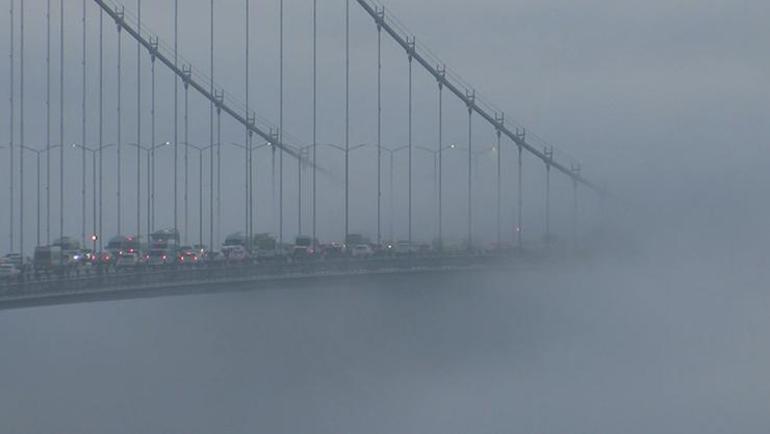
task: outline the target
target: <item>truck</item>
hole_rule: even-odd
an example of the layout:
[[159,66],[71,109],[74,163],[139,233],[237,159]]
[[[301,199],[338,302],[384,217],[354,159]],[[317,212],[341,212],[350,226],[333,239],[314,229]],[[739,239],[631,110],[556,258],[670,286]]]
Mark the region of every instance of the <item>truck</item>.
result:
[[123,254],[139,254],[144,250],[144,246],[139,238],[135,236],[119,236],[121,235],[111,238],[106,247],[106,248],[113,260]]
[[61,251],[61,263],[72,266],[79,266],[83,255],[79,241],[69,237],[63,237],[58,239],[57,239],[52,243],[51,247],[58,247]]
[[237,262],[241,262],[248,259],[249,255],[248,237],[241,232],[238,232],[227,236],[221,250],[223,255],[228,261]]
[[62,250],[60,246],[39,246],[35,248],[33,259],[33,265],[35,272],[51,272],[58,268],[65,266],[63,259]]
[[298,259],[301,258],[309,258],[315,256],[318,252],[318,241],[309,236],[300,235],[296,237],[293,252],[293,257]]
[[276,257],[278,253],[278,244],[276,238],[272,235],[263,233],[254,235],[252,239],[252,256],[258,258],[267,259]]
[[151,265],[160,265],[175,264],[180,250],[180,238],[178,230],[174,229],[163,229],[155,232],[150,235],[150,242],[149,251],[145,257],[145,262]]

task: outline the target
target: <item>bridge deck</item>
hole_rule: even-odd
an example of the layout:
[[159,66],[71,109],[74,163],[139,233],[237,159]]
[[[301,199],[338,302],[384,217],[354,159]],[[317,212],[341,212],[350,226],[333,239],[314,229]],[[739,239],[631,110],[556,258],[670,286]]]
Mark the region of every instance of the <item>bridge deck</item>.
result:
[[194,267],[179,267],[159,269],[139,269],[129,272],[99,272],[95,270],[70,277],[47,277],[29,278],[25,281],[0,283],[0,309],[31,306],[117,299],[124,299],[233,290],[241,290],[312,283],[320,280],[365,278],[374,276],[395,275],[411,273],[473,271],[531,263],[535,257],[530,254],[508,254],[504,255],[459,255],[447,256],[439,255],[369,259],[365,260],[345,259],[275,263],[218,265]]

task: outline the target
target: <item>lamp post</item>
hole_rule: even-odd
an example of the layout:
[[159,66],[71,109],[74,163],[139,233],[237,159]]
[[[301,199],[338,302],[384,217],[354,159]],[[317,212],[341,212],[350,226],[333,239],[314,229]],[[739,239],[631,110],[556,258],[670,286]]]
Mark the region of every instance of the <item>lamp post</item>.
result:
[[37,191],[36,220],[37,225],[36,234],[36,242],[38,246],[41,245],[41,170],[40,163],[41,155],[60,146],[60,145],[51,146],[44,149],[37,149],[29,147],[25,145],[20,145],[22,149],[32,152],[36,155],[36,175],[37,179],[36,186]]
[[251,247],[253,227],[253,193],[251,173],[253,167],[252,160],[254,151],[267,147],[271,147],[273,143],[267,142],[257,145],[251,144],[249,136],[249,145],[232,142],[230,144],[243,150],[244,150],[247,156],[246,169],[244,173],[245,202],[244,206],[246,210],[247,219],[245,232],[248,236],[249,240],[249,247]]
[[[160,149],[166,146],[170,146],[171,142],[167,141],[158,144],[154,144],[148,147],[135,143],[127,143],[128,146],[136,147],[138,152],[144,151],[147,155],[148,178],[147,182],[147,228],[148,234],[152,233],[154,224],[155,204],[155,197],[156,193],[155,182],[156,175],[155,170],[155,152]],[[141,192],[140,184],[138,181],[137,186],[137,204],[138,206],[141,200]]]
[[[99,200],[98,209],[98,217],[97,214],[97,185],[99,189],[99,195],[100,199],[103,186],[103,180],[101,167],[98,171],[99,175],[99,179],[97,184],[97,156],[101,156],[102,152],[106,149],[118,146],[114,144],[103,145],[99,147],[93,148],[79,144],[73,144],[72,147],[90,153],[92,157],[92,186],[93,196],[92,200],[93,214],[93,232],[90,238],[93,243],[94,254],[96,251],[96,244],[97,240],[101,239],[100,228],[97,223],[102,220],[103,209],[101,199]],[[86,169],[83,163],[82,173],[85,174]],[[99,158],[100,163],[101,165],[101,158]],[[84,203],[83,208],[86,208]],[[57,145],[51,148],[59,146]]]
[[[208,150],[212,149],[216,145],[214,144],[202,147],[188,143],[184,144],[193,150],[198,151],[199,157],[199,245],[204,246],[203,239],[203,172],[203,153]],[[213,246],[208,247],[213,249]]]
[[298,153],[299,157],[297,159],[298,188],[298,235],[302,235],[303,232],[302,227],[302,177],[303,164],[309,159],[308,155],[310,154],[311,149],[313,149],[314,145],[309,145],[299,148]]
[[443,219],[442,200],[441,196],[442,192],[442,185],[441,185],[443,165],[441,159],[443,156],[443,151],[454,149],[454,145],[449,145],[436,150],[421,146],[414,146],[415,149],[426,152],[434,157],[434,172],[433,176],[434,194],[436,197],[436,203],[438,223],[437,234],[438,232],[438,243],[440,247],[443,246],[443,236],[441,228],[443,223]]
[[[448,150],[462,150],[468,152],[468,161],[469,167],[468,174],[468,178],[470,181],[473,172],[478,177],[479,170],[478,169],[478,162],[480,157],[489,153],[496,153],[498,148],[494,145],[490,146],[478,151],[473,151],[470,147],[452,144],[448,146]],[[469,201],[468,205],[470,210],[472,203],[472,185],[469,180]],[[468,248],[471,249],[472,235],[472,226],[468,228],[469,243]],[[471,217],[473,212],[469,212],[469,219],[468,221],[472,223]],[[475,168],[471,171],[471,164]]]
[[345,232],[344,237],[347,239],[349,227],[349,183],[350,179],[349,174],[349,156],[351,152],[370,146],[369,144],[360,144],[353,146],[346,144],[346,146],[337,145],[337,144],[326,143],[324,144],[317,144],[318,147],[326,147],[344,153],[346,162],[345,187]]
[[394,190],[393,186],[394,172],[394,157],[396,153],[410,149],[409,145],[405,145],[391,149],[382,146],[381,149],[389,154],[389,206],[390,210],[389,227],[389,237],[391,242],[393,242],[394,202]]

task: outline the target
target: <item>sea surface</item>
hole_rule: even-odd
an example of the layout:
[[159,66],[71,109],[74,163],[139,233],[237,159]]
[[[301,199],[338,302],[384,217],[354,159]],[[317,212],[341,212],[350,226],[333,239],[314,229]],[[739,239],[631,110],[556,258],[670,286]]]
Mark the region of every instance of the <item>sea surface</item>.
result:
[[494,272],[439,273],[360,279],[350,284],[320,282],[306,286],[122,301],[112,301],[0,311],[0,433],[166,433],[192,434],[229,433],[491,433],[770,433],[770,300],[766,287],[753,276],[674,266],[583,263]]

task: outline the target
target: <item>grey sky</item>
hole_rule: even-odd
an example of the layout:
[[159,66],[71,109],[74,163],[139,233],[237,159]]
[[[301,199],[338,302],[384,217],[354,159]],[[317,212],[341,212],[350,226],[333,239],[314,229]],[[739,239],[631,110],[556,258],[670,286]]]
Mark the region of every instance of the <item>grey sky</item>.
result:
[[[763,52],[769,6],[760,1],[536,2],[485,1],[481,2],[393,0],[385,4],[418,38],[508,116],[554,144],[559,149],[580,160],[588,177],[622,191],[659,178],[674,177],[669,182],[679,182],[681,173],[707,178],[723,170],[741,170],[764,166],[768,159],[762,141],[769,133],[763,115],[768,111],[765,81],[769,67]],[[319,23],[319,142],[342,143],[344,82],[344,2],[321,1]],[[285,130],[305,144],[311,143],[310,2],[286,0],[286,41]],[[351,143],[375,142],[375,32],[373,23],[354,2],[351,6],[353,43]],[[278,124],[277,1],[253,2],[252,99],[257,115]],[[43,109],[44,73],[44,1],[27,0],[27,144],[45,142]],[[242,1],[218,1],[216,79],[231,94],[243,93]],[[406,55],[385,37],[384,42],[384,143],[392,147],[406,142]],[[79,4],[67,3],[67,31],[65,143],[80,142]],[[208,71],[208,1],[182,1],[180,53],[199,70]],[[374,233],[374,152],[354,155],[353,230]],[[436,147],[436,84],[426,73],[415,67],[415,144]],[[446,159],[447,226],[459,239],[463,225],[465,165],[461,156]],[[241,227],[241,158],[234,148],[225,148],[225,233]],[[429,240],[435,230],[430,157],[416,154],[417,229]],[[135,45],[124,36],[124,100],[123,143],[136,141]],[[342,186],[337,179],[318,182],[324,196],[319,211],[323,238],[341,238]],[[105,142],[114,142],[115,25],[105,23]],[[171,45],[171,1],[145,2],[143,14],[145,26]],[[158,141],[172,140],[170,73],[158,68]],[[542,166],[527,166],[527,225],[536,231],[542,216]],[[481,161],[477,203],[480,233],[492,222],[491,206],[494,163]],[[466,140],[464,108],[455,100],[447,99],[445,142],[463,144]],[[191,93],[191,142],[208,143],[208,105]],[[79,180],[68,176],[66,233],[79,234]],[[58,64],[57,43],[58,2],[54,2],[54,23],[52,142],[58,143]],[[403,235],[405,218],[404,158],[397,163],[395,239]],[[96,78],[97,4],[88,1],[89,41],[89,84]],[[126,189],[124,208],[135,201],[134,150],[127,150],[124,168]],[[149,61],[143,52],[143,139],[149,141]],[[286,216],[296,215],[295,165],[287,162]],[[89,85],[88,142],[96,142],[96,87]],[[259,166],[260,200],[269,201],[269,155],[265,152]],[[493,131],[475,120],[474,146],[487,147],[494,139]],[[241,128],[227,118],[223,123],[223,142],[243,141]],[[257,207],[259,228],[273,232],[270,206]],[[340,155],[326,150],[319,160],[337,173],[342,169]],[[26,216],[34,215],[32,165],[28,166]],[[170,177],[161,173],[161,199],[170,201]],[[197,226],[197,192],[191,192],[191,233]],[[0,70],[0,98],[7,102],[7,67]],[[4,136],[7,142],[8,104],[0,106]],[[565,202],[570,190],[559,181],[556,202]],[[70,152],[67,173],[78,173],[77,155]],[[170,225],[170,213],[165,209],[159,217],[159,225]],[[295,233],[295,217],[288,218],[287,237]],[[309,197],[304,198],[305,222],[309,224]],[[513,203],[506,203],[506,219],[513,215]],[[197,173],[197,160],[191,155],[191,173]],[[4,37],[0,48],[7,54],[9,41]],[[26,238],[32,240],[34,232],[28,223]],[[115,213],[107,211],[104,218],[111,223]],[[125,4],[135,14],[135,1]],[[512,158],[510,143],[503,149]],[[0,223],[7,228],[5,212]]]
[[[762,433],[767,432],[769,271],[768,150],[770,3],[763,1],[382,0],[431,49],[507,115],[582,161],[587,176],[608,187],[614,196],[604,209],[591,195],[581,194],[582,261],[494,273],[369,279],[363,284],[321,284],[305,290],[275,290],[8,311],[0,314],[0,339],[7,350],[0,364],[0,413],[11,431],[149,432],[253,432],[255,426],[274,432],[565,432]],[[344,82],[343,0],[320,0],[319,142],[342,143]],[[310,144],[310,1],[286,0],[286,130]],[[374,24],[353,4],[352,143],[374,142],[376,57]],[[277,0],[254,2],[252,100],[259,116],[278,123]],[[44,0],[27,0],[27,144],[38,147],[44,140]],[[232,94],[243,89],[242,0],[217,0],[217,80]],[[392,147],[406,143],[406,56],[386,38],[384,42],[384,144]],[[80,141],[79,1],[67,1],[66,144]],[[374,152],[353,154],[352,229],[374,235]],[[207,0],[183,0],[181,53],[200,70],[208,70]],[[452,239],[464,237],[466,160],[452,152],[446,156],[446,229]],[[436,147],[436,83],[415,68],[415,145]],[[427,241],[435,231],[430,157],[415,152],[415,233]],[[494,160],[481,157],[475,167],[477,237],[488,241],[494,234]],[[224,158],[224,232],[239,230],[242,220],[241,153],[228,146]],[[323,240],[342,238],[342,187],[339,177],[319,179],[319,231]],[[525,160],[525,228],[529,241],[542,236],[544,165]],[[115,25],[105,22],[105,143],[115,141]],[[124,38],[124,143],[135,141],[135,45]],[[80,230],[79,154],[67,149],[66,234],[77,236]],[[259,153],[257,231],[275,231],[269,188],[270,154]],[[158,141],[172,140],[170,75],[158,69]],[[145,24],[170,44],[171,0],[145,1]],[[554,176],[554,231],[562,236],[569,231],[570,184]],[[447,98],[445,142],[463,144],[467,136],[465,107]],[[159,226],[170,225],[170,153],[159,156]],[[405,157],[397,158],[394,238],[405,236]],[[191,142],[206,143],[209,137],[207,104],[191,93]],[[124,163],[126,226],[134,228],[135,154],[127,148]],[[7,150],[0,150],[0,252],[7,249]],[[114,235],[114,153],[106,154],[105,236]],[[286,161],[286,236],[296,233],[295,162]],[[25,226],[28,253],[34,241],[34,166],[27,160]],[[95,142],[95,40],[89,38],[88,142]],[[8,67],[0,62],[0,142],[8,138]],[[514,172],[506,171],[504,219],[513,222]],[[149,142],[149,69],[144,53],[144,143]],[[494,132],[475,121],[474,146],[482,149],[494,140]],[[320,165],[341,174],[341,154],[324,149]],[[243,141],[243,130],[228,119],[223,124],[223,142]],[[197,241],[197,191],[190,196],[190,241]],[[52,142],[58,143],[58,84],[53,83]],[[0,56],[9,52],[5,12],[0,27]],[[384,232],[389,237],[389,209],[385,161]],[[89,0],[89,35],[94,36],[97,8]],[[191,185],[197,186],[197,156],[190,155]],[[503,153],[507,168],[513,165],[513,150],[508,142]],[[58,197],[53,190],[53,223],[58,220]],[[58,53],[53,51],[53,78],[58,78]],[[305,197],[305,225],[309,225],[309,197]]]

